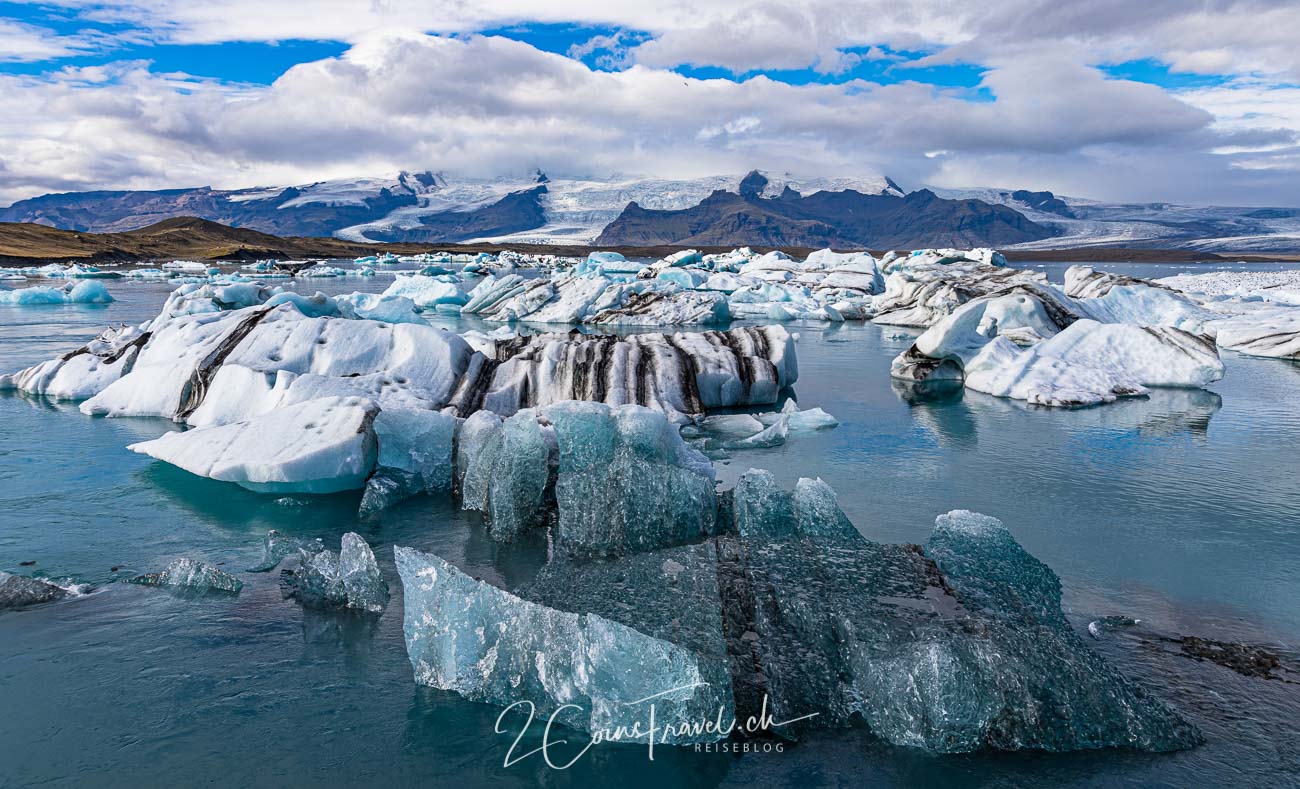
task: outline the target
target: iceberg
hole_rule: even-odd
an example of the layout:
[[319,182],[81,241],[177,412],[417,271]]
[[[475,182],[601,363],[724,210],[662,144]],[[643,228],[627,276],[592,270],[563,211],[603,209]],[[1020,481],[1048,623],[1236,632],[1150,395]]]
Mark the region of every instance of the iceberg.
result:
[[778,721],[817,713],[802,727],[844,725],[859,715],[873,734],[892,744],[938,752],[963,752],[982,749],[1063,751],[1107,747],[1128,747],[1159,751],[1191,747],[1200,741],[1196,730],[1089,650],[1061,615],[1059,582],[1050,570],[1026,554],[997,520],[959,510],[939,518],[927,547],[877,544],[862,538],[839,509],[832,490],[819,480],[800,480],[793,494],[780,489],[769,473],[749,471],[738,480],[729,508],[737,536],[719,539],[721,606],[730,632],[754,633],[732,668],[739,713],[765,694]]
[[714,471],[708,460],[685,444],[678,431],[663,415],[639,406],[610,407],[599,403],[570,402],[548,407],[542,412],[553,426],[558,450],[558,464],[554,492],[558,512],[555,544],[571,554],[616,555],[696,541],[715,532]]
[[498,541],[511,541],[526,529],[543,524],[546,514],[547,506],[546,495],[551,475],[551,443],[544,434],[533,409],[523,409],[501,423],[497,440],[491,443],[484,453],[485,470],[489,468],[487,480],[486,512],[491,536]]
[[426,323],[416,309],[417,303],[406,297],[356,292],[352,294],[334,296],[333,300],[341,316],[346,318],[375,320],[390,323]]
[[103,283],[92,279],[86,279],[75,283],[69,282],[62,287],[36,286],[14,290],[0,289],[0,305],[15,305],[24,306],[70,304],[95,304],[110,303],[115,301]]
[[94,395],[130,371],[142,346],[150,339],[150,333],[138,327],[123,327],[119,329],[107,329],[89,343],[71,352],[10,375],[0,375],[0,390],[14,389],[58,399],[82,400]]
[[339,553],[327,550],[313,551],[312,547],[300,548],[300,562],[296,571],[283,573],[290,590],[290,594],[308,607],[321,608],[347,607],[374,613],[384,612],[389,600],[389,590],[370,547],[358,534],[350,532],[343,534]]
[[41,580],[0,571],[0,610],[16,609],[62,599],[67,596],[67,591],[59,586]]
[[362,488],[375,465],[377,449],[373,424],[379,409],[370,401],[357,398],[328,397],[288,406],[259,417],[226,424],[168,433],[157,439],[128,445],[128,449],[172,464],[197,475],[235,483],[252,491],[274,493],[326,493]]
[[567,402],[521,411],[503,421],[477,415],[464,423],[460,445],[462,507],[486,514],[492,538],[506,542],[554,517],[556,548],[573,555],[618,555],[699,540],[715,531],[714,474],[708,460],[685,444],[674,425],[661,413],[637,405],[612,406],[591,402]]
[[413,315],[399,300],[391,300],[375,314],[391,320],[372,320],[358,316],[370,310],[370,298],[303,296],[252,282],[179,286],[156,317],[138,327],[110,331],[73,353],[0,378],[0,387],[81,400],[80,410],[89,416],[162,416],[197,427],[219,426],[264,416],[282,408],[325,397],[359,397],[392,410],[440,410],[450,407],[462,418],[484,408],[507,416],[520,409],[574,399],[649,406],[684,422],[714,408],[771,404],[798,379],[793,337],[781,326],[747,327],[718,331],[613,336],[550,333],[529,336],[457,335],[421,322],[395,322],[404,316],[383,311],[391,306]]
[[1270,310],[1243,314],[1237,317],[1225,318],[1212,323],[1211,328],[1216,332],[1216,342],[1220,347],[1253,356],[1287,359],[1300,359],[1300,310]]
[[[406,601],[404,632],[416,682],[502,706],[530,700],[542,716],[559,711],[559,722],[594,734],[645,717],[633,702],[661,693],[658,720],[745,719],[765,711],[781,723],[771,734],[794,739],[811,729],[846,726],[860,718],[874,735],[893,745],[946,753],[986,749],[1063,751],[1112,747],[1164,751],[1190,747],[1200,742],[1196,729],[1088,649],[1060,612],[1060,580],[1021,548],[1000,521],[959,510],[939,517],[927,546],[880,544],[864,539],[839,508],[833,489],[820,480],[800,479],[793,491],[782,490],[769,472],[751,470],[715,502],[718,536],[610,555],[556,553],[535,579],[510,592],[470,578],[439,557],[402,547],[394,549]],[[593,404],[581,403],[553,418],[562,452],[593,469],[609,461],[612,428]],[[687,727],[676,743],[720,739],[728,732]],[[563,421],[580,415],[583,439],[565,449]],[[640,444],[659,433],[638,432]]]
[[198,593],[217,592],[236,594],[242,589],[243,583],[233,576],[210,565],[188,558],[179,558],[170,563],[162,572],[145,574],[126,579],[126,583],[141,585],[166,587]]
[[[908,381],[961,380],[969,389],[1050,406],[1076,406],[1110,402],[1121,396],[1144,394],[1147,386],[1202,387],[1222,377],[1224,368],[1212,341],[1175,327],[1100,322],[1078,316],[1069,303],[1053,300],[1046,289],[1016,287],[1017,292],[983,298],[965,304],[917,338],[914,344],[892,362],[891,376]],[[1017,342],[1031,345],[1022,350]]]
[[394,282],[379,296],[383,301],[399,298],[407,299],[420,309],[432,309],[442,305],[465,305],[469,300],[469,296],[462,289],[461,283],[457,278],[445,275],[431,276],[420,274],[398,275]]
[[[539,718],[553,715],[566,726],[593,733],[647,728],[649,711],[643,699],[656,695],[656,720],[669,722],[726,717],[731,708],[725,690],[704,680],[720,672],[701,667],[702,657],[687,648],[593,613],[576,613],[530,601],[471,578],[438,556],[399,546],[394,555],[404,591],[404,630],[407,649],[417,684],[453,691],[468,699],[502,705],[531,701]],[[718,740],[717,733],[688,731],[656,734],[656,742],[685,744]],[[624,734],[621,740],[644,741],[647,737]]]
[[378,447],[375,469],[367,481],[361,507],[363,513],[376,512],[418,493],[450,493],[453,486],[454,466],[453,449],[457,421],[451,414],[431,411],[390,409],[381,411],[374,419],[373,426]]

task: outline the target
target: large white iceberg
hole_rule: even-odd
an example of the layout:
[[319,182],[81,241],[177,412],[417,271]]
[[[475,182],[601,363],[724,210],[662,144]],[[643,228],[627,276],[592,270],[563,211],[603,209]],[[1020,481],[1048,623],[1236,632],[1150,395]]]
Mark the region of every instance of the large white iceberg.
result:
[[962,380],[969,389],[1043,405],[1078,406],[1110,402],[1118,397],[1145,393],[1147,386],[1203,387],[1222,377],[1224,368],[1212,341],[1172,327],[1144,327],[1128,324],[1104,324],[1088,319],[1078,320],[1050,338],[1023,349],[1006,337],[981,332],[990,330],[989,324],[980,325],[981,304],[972,304],[926,332],[909,349],[894,360],[890,375],[910,381]]
[[262,416],[227,424],[168,433],[157,439],[128,445],[130,450],[168,462],[197,475],[232,482],[254,491],[278,493],[327,493],[363,487],[375,464],[377,448],[372,424],[379,410],[373,402],[358,398],[327,397],[282,408]]

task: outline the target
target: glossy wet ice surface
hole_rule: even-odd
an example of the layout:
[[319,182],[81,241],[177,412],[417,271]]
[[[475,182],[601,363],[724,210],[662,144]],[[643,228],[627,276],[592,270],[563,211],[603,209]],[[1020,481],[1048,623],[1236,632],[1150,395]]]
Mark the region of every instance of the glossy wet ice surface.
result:
[[[718,470],[728,482],[749,466],[768,468],[789,485],[801,476],[821,476],[839,492],[841,506],[871,540],[923,542],[937,514],[963,507],[996,516],[1063,580],[1067,614],[1080,630],[1100,616],[1123,614],[1143,621],[1088,642],[1150,686],[1203,729],[1208,743],[1194,751],[1164,756],[1126,753],[933,756],[878,745],[862,730],[822,734],[777,753],[736,756],[659,747],[652,763],[641,746],[597,746],[567,772],[550,771],[535,757],[501,767],[521,718],[506,717],[507,734],[493,733],[500,710],[413,685],[401,632],[402,595],[391,556],[395,543],[435,552],[472,574],[509,587],[528,579],[546,558],[541,539],[499,547],[478,521],[441,500],[418,497],[368,523],[356,520],[357,495],[276,498],[205,480],[125,450],[126,444],[177,428],[162,419],[87,419],[72,406],[12,395],[0,396],[0,569],[94,584],[100,591],[68,602],[0,615],[0,785],[314,785],[529,786],[619,782],[626,786],[799,785],[1288,785],[1300,770],[1300,677],[1257,679],[1183,655],[1172,639],[1186,635],[1269,646],[1294,667],[1300,634],[1300,366],[1225,353],[1228,375],[1208,391],[1157,391],[1149,398],[1075,411],[1036,408],[969,392],[916,392],[890,383],[888,363],[916,333],[889,326],[800,325],[798,403],[822,407],[840,419],[841,426],[770,449],[734,453]],[[383,617],[314,613],[282,598],[277,573],[248,574],[270,527],[337,546],[341,533],[356,530],[372,545],[395,596]],[[0,369],[9,371],[75,347],[109,323],[136,323],[156,313],[168,286],[110,281],[117,303],[106,307],[0,308]],[[110,581],[160,569],[180,555],[219,565],[245,582],[240,596],[189,597]],[[388,282],[352,279],[298,283],[301,290],[382,289]],[[1163,264],[1156,271],[1171,274],[1193,267]],[[1142,266],[1113,268],[1149,276]]]

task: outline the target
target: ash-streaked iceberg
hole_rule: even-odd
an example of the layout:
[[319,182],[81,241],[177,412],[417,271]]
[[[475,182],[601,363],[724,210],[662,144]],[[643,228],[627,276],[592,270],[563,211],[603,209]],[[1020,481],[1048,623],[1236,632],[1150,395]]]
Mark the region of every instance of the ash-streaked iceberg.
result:
[[150,339],[150,333],[139,327],[108,328],[93,340],[82,347],[14,374],[0,375],[0,390],[15,389],[56,399],[83,400],[96,394],[131,370],[142,346]]
[[1146,386],[1202,387],[1222,377],[1224,369],[1212,339],[1169,325],[1144,326],[1133,323],[1103,323],[1084,316],[1096,313],[1096,302],[1116,298],[1125,293],[1166,293],[1146,286],[1114,286],[1099,298],[1076,300],[1045,286],[1021,285],[968,302],[922,334],[909,349],[897,357],[890,368],[893,378],[911,381],[956,380],[977,391],[1049,406],[1078,406],[1109,402],[1119,397],[1146,393]]
[[501,337],[469,334],[465,337],[419,322],[392,322],[353,317],[367,300],[295,294],[250,282],[182,286],[173,292],[157,317],[133,329],[108,332],[82,350],[0,378],[0,387],[83,400],[80,409],[88,415],[168,417],[195,426],[222,425],[265,415],[280,408],[326,397],[361,397],[392,410],[440,410],[451,407],[461,418],[485,408],[508,416],[517,410],[572,399],[647,405],[687,420],[709,408],[769,404],[798,377],[792,336],[778,325],[696,333],[594,336],[575,333]]

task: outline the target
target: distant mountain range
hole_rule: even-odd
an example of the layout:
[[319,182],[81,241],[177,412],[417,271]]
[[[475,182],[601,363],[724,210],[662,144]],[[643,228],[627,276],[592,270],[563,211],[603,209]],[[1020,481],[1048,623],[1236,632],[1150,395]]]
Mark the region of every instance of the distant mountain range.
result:
[[787,186],[776,197],[764,197],[769,180],[757,170],[744,177],[735,193],[718,189],[694,207],[678,210],[648,210],[633,202],[596,238],[596,245],[661,244],[711,245],[758,244],[781,247],[846,248],[868,246],[878,249],[911,248],[922,246],[1000,246],[1050,238],[1054,231],[1033,222],[1014,209],[974,199],[942,199],[927,189],[900,196],[895,187],[873,195],[852,190],[815,192],[806,196]]
[[334,180],[299,186],[222,190],[207,187],[153,191],[103,191],[43,195],[0,209],[0,222],[23,222],[82,232],[121,233],[177,216],[191,216],[278,236],[331,237],[353,242],[550,244],[555,245],[675,245],[867,248],[879,249],[936,246],[990,246],[1025,250],[1106,246],[1252,252],[1294,252],[1300,249],[1300,209],[1195,207],[1166,204],[1111,204],[1022,189],[923,189],[907,193],[885,175],[816,178],[758,171],[678,180],[613,176],[605,178],[549,178],[541,173],[495,178],[464,178],[435,172],[401,173],[393,177]]

